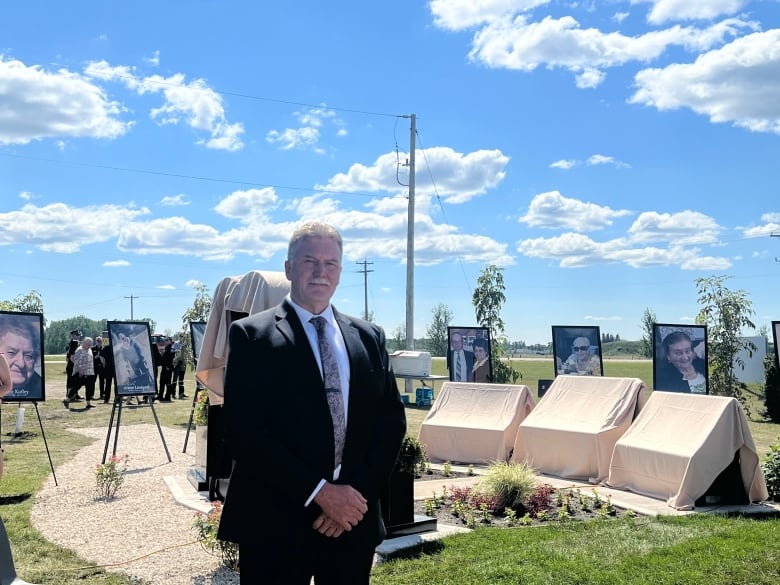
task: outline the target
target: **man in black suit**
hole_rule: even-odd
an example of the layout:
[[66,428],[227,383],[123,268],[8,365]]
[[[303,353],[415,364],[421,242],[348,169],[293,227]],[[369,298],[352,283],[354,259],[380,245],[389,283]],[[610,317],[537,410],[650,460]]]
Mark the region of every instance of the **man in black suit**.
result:
[[[313,577],[317,585],[368,585],[375,548],[386,535],[378,499],[393,469],[406,428],[405,413],[386,350],[384,330],[374,324],[341,314],[329,303],[341,278],[342,238],[332,226],[310,222],[295,230],[289,243],[285,272],[291,284],[290,296],[274,308],[235,321],[230,328],[224,387],[226,436],[234,464],[218,532],[219,538],[239,543],[241,579],[247,583],[308,585]],[[336,370],[336,386],[344,407],[340,414],[332,414],[326,392]],[[309,319],[323,317],[321,334]]]
[[473,351],[465,350],[463,346],[462,334],[454,330],[450,338],[451,344],[451,349],[448,355],[448,366],[450,374],[450,380],[458,382],[473,382],[474,378],[473,371],[474,355]]

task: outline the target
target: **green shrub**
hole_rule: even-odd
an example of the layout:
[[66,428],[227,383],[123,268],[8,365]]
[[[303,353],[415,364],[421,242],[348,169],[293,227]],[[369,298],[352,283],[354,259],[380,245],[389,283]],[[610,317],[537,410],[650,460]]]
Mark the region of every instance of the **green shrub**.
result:
[[761,464],[762,470],[767,486],[769,497],[771,500],[780,501],[780,441],[770,445],[770,451]]
[[488,466],[486,472],[479,482],[478,486],[480,491],[495,498],[497,509],[505,507],[518,509],[533,490],[536,484],[536,478],[533,470],[526,463],[494,462]]

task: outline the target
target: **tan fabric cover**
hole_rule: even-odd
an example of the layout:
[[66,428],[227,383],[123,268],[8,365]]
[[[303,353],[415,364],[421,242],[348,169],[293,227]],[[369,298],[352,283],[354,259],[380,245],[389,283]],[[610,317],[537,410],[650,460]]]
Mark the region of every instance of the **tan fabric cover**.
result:
[[526,385],[507,385],[445,382],[428,414],[422,422],[418,438],[425,448],[426,454],[431,461],[440,462],[486,464],[495,461],[507,461],[511,451],[518,426],[534,407],[534,401]]
[[757,452],[743,409],[735,398],[656,391],[651,395],[642,411],[631,427],[616,443],[607,482],[609,486],[661,499],[666,499],[670,507],[677,509],[692,509],[697,499],[704,495],[717,477],[732,461],[735,453],[739,451],[743,484],[751,501],[767,500],[768,495]]
[[227,359],[227,337],[231,313],[235,312],[250,315],[279,304],[289,291],[289,282],[283,272],[251,271],[244,275],[222,278],[215,291],[196,370],[196,377],[201,384],[209,390],[210,405],[224,404],[224,369]]
[[613,448],[617,440],[629,427],[637,409],[641,407],[643,384],[641,380],[633,378],[597,377],[558,375],[530,415],[519,425],[512,458],[516,462],[526,461],[540,473],[598,483],[607,477]]

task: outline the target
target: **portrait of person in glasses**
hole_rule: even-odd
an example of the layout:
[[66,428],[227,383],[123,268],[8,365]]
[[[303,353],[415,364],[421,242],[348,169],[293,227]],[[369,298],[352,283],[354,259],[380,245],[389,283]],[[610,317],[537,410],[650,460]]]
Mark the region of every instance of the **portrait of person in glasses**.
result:
[[599,356],[594,354],[590,340],[586,336],[581,336],[574,339],[572,346],[572,353],[559,367],[559,373],[573,375],[601,376],[601,362]]

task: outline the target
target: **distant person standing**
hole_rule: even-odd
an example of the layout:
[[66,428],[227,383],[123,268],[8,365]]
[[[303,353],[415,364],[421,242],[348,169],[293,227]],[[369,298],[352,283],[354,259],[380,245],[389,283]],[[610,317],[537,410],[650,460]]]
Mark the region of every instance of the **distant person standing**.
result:
[[102,336],[95,336],[94,343],[91,349],[93,357],[95,376],[96,374],[96,386],[98,387],[99,397],[102,401],[103,396],[99,386],[100,382],[103,378],[104,361],[101,358],[100,354],[103,344]]
[[85,337],[81,342],[80,347],[76,350],[71,358],[74,364],[73,371],[73,387],[69,389],[69,393],[63,403],[67,409],[72,398],[82,386],[85,388],[86,408],[90,409],[95,407],[91,403],[94,398],[96,375],[94,369],[94,359],[92,351],[93,340],[89,337]]
[[449,358],[448,363],[451,381],[470,382],[474,381],[473,374],[474,352],[464,349],[462,334],[456,331],[450,336],[451,349],[448,355]]
[[70,331],[70,340],[68,345],[66,348],[66,398],[73,402],[81,400],[81,397],[77,395],[70,397],[70,388],[74,385],[73,374],[73,368],[74,366],[72,357],[76,351],[80,346],[81,332],[77,329]]
[[175,342],[173,345],[174,358],[173,375],[171,383],[174,387],[174,396],[176,388],[178,388],[178,399],[185,399],[189,397],[185,394],[184,379],[186,372],[186,362],[183,355],[180,342]]
[[111,398],[112,385],[115,381],[115,370],[114,363],[113,348],[102,341],[99,352],[99,356],[102,365],[102,369],[98,374],[98,381],[99,395],[104,403],[108,403]]
[[173,340],[169,337],[164,340],[164,348],[160,360],[161,371],[159,381],[159,390],[157,399],[162,402],[171,402],[174,396],[174,387],[172,383],[174,365]]

